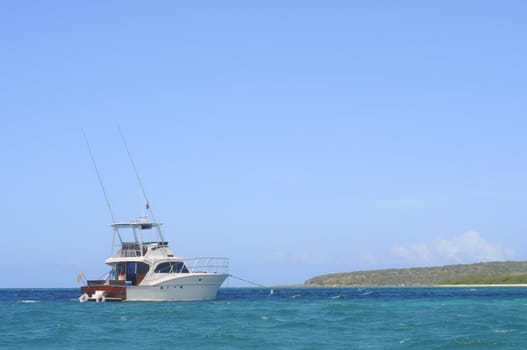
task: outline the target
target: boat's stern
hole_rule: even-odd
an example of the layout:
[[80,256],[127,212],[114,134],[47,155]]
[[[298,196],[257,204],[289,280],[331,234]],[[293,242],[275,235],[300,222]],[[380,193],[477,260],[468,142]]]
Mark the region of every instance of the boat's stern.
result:
[[112,301],[125,301],[127,298],[126,286],[123,281],[111,281],[108,283],[103,280],[95,280],[93,281],[88,281],[87,285],[81,287],[81,295],[79,298],[80,302],[93,301],[99,302]]

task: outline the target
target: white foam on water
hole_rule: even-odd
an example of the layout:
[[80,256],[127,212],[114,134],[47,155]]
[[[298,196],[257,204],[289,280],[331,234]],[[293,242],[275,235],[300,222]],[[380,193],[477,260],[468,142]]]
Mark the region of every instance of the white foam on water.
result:
[[509,333],[514,332],[517,330],[513,329],[493,329],[492,332],[497,333]]

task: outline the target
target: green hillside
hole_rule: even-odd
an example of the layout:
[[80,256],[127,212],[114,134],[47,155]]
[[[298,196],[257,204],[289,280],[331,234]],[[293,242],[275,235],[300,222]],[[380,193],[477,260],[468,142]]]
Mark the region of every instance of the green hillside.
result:
[[527,261],[522,262],[490,262],[471,264],[450,265],[438,267],[413,268],[360,271],[322,275],[308,279],[305,283],[306,286],[414,286],[470,284],[527,284]]

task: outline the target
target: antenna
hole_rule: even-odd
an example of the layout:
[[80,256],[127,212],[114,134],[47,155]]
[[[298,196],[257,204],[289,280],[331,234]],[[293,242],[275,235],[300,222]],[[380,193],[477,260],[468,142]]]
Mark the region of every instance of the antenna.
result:
[[[152,218],[153,222],[156,222],[155,218],[154,213],[151,207],[147,196],[145,191],[140,177],[135,164],[127,143],[123,133],[118,123],[118,129],[124,145],[126,149],[129,159],[131,163],[136,176],[136,177],[144,198],[146,202],[146,209],[150,211]],[[164,242],[164,238],[162,238],[163,240]]]

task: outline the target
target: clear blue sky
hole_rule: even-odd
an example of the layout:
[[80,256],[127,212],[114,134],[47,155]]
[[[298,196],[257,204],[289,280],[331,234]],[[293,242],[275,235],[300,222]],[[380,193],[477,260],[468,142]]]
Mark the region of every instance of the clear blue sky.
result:
[[522,1],[220,1],[181,2],[95,1],[82,3],[67,1],[3,1],[0,5],[0,136],[2,240],[0,287],[75,287],[79,270],[94,279],[105,273],[111,243],[110,218],[80,130],[86,130],[118,220],[133,219],[141,214],[140,192],[116,127],[118,122],[125,134],[157,218],[166,224],[164,233],[179,256],[228,256],[232,274],[266,285],[300,283],[316,274],[364,269],[527,259],[527,114],[527,5]]

